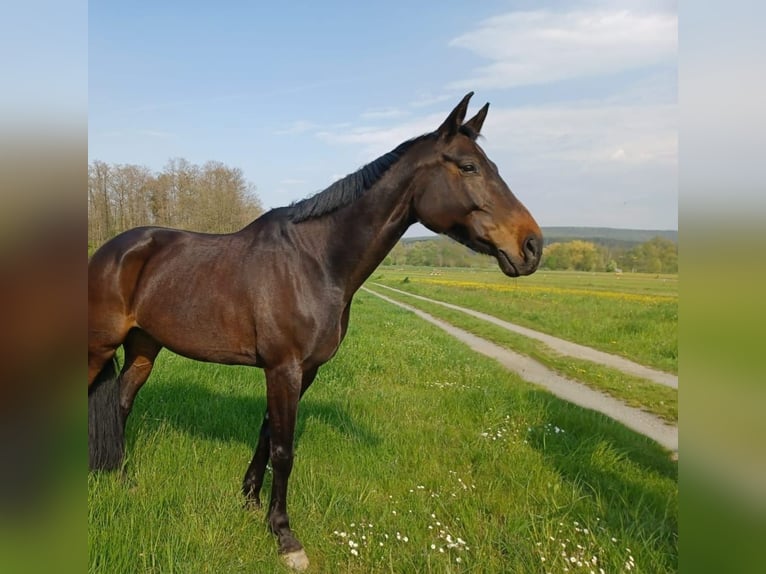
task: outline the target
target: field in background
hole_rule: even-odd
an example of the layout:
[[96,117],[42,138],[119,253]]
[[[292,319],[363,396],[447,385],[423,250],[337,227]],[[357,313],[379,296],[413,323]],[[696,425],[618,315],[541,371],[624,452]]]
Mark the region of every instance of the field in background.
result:
[[673,424],[678,423],[678,390],[640,377],[629,375],[619,370],[587,360],[560,354],[544,343],[514,332],[463,312],[447,308],[442,305],[425,301],[383,288],[378,283],[368,283],[367,288],[373,291],[425,312],[456,327],[515,352],[525,355],[563,376],[587,385],[594,389],[612,396],[630,406],[642,409],[658,416]]
[[478,310],[527,327],[608,352],[620,355],[640,363],[673,373],[678,370],[678,275],[670,275],[558,272],[540,271],[530,276],[516,279],[506,277],[498,270],[380,267],[370,280],[416,294]]
[[[362,292],[353,305],[349,333],[336,358],[325,366],[300,406],[296,463],[290,485],[290,519],[317,572],[488,572],[634,571],[669,572],[677,571],[677,466],[659,446],[598,414],[572,406],[530,386],[489,359],[476,355],[431,324]],[[241,510],[240,481],[250,458],[265,405],[262,373],[255,369],[200,364],[163,352],[152,377],[139,395],[128,429],[128,459],[124,475],[89,475],[89,571],[94,572],[282,572],[275,542],[266,530],[264,513]],[[536,287],[609,292],[609,278],[584,278],[575,285],[553,273],[515,281],[496,275],[478,273],[460,278],[489,285],[500,280],[520,288],[501,297],[514,301],[505,310],[525,309],[508,319],[567,338],[552,319],[551,306],[563,308],[585,295],[530,289]],[[458,280],[452,276],[380,269],[376,279],[407,288],[438,289],[457,298],[469,295],[498,307],[491,290],[420,283],[420,279]],[[670,315],[677,304],[677,283],[670,277],[666,283],[623,282],[627,293],[658,298],[660,310]],[[589,314],[614,312],[623,301],[604,296]],[[587,344],[593,333],[582,327],[570,338]],[[650,319],[635,316],[636,326]]]

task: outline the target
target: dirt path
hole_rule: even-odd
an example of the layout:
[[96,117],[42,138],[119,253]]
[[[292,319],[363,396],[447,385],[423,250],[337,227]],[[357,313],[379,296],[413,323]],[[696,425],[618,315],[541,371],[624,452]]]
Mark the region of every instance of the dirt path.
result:
[[[636,408],[627,405],[603,393],[594,390],[578,382],[559,375],[533,359],[497,345],[438,319],[416,308],[385,296],[367,288],[362,288],[367,292],[393,304],[411,311],[423,319],[437,326],[466,344],[474,350],[497,361],[505,367],[517,373],[525,380],[543,387],[562,399],[588,409],[595,410],[654,440],[664,447],[674,451],[678,451],[678,428],[667,424],[660,418]],[[469,310],[417,296],[419,298],[463,311]],[[388,288],[407,295],[414,296],[404,292]]]
[[417,295],[376,283],[371,284],[404,295],[439,305],[468,314],[533,339],[539,340],[560,354],[586,360],[619,370],[627,374],[647,379],[660,384],[678,389],[678,379],[676,375],[657,370],[634,362],[619,356],[600,351],[505,321],[481,312]]

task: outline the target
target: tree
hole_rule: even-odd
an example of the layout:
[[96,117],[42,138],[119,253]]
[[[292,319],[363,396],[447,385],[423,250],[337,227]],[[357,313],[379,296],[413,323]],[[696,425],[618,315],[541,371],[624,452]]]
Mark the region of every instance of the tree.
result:
[[656,237],[635,247],[623,255],[619,260],[622,267],[635,272],[658,273],[678,273],[678,246],[673,241],[660,237]]
[[593,243],[579,240],[574,240],[569,242],[550,244],[544,248],[543,259],[541,264],[543,268],[551,269],[587,271],[605,270],[605,256],[603,249]]
[[112,209],[110,204],[109,189],[110,168],[105,162],[95,161],[89,165],[88,172],[88,231],[89,243],[101,244],[114,234],[111,216]]
[[205,232],[231,232],[239,229],[257,217],[263,210],[252,184],[247,181],[239,168],[231,168],[220,162],[208,162],[200,167],[181,158],[169,160],[161,173],[155,175],[147,167],[136,165],[111,165],[95,160],[89,166],[88,195],[88,245],[95,247],[121,232],[136,226],[151,225],[180,228]]

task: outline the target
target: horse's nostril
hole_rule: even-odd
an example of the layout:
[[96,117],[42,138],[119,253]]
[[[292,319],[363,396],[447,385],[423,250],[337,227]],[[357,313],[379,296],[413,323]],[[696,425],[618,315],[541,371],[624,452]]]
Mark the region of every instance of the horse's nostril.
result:
[[524,255],[527,260],[539,258],[541,254],[542,248],[542,240],[536,235],[529,235],[524,242],[523,249]]

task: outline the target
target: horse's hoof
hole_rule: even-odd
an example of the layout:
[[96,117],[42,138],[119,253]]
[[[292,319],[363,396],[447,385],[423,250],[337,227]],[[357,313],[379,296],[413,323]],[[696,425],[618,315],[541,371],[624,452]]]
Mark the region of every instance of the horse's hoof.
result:
[[301,572],[307,570],[309,565],[309,561],[304,549],[299,550],[283,554],[282,558],[286,565],[292,569]]

